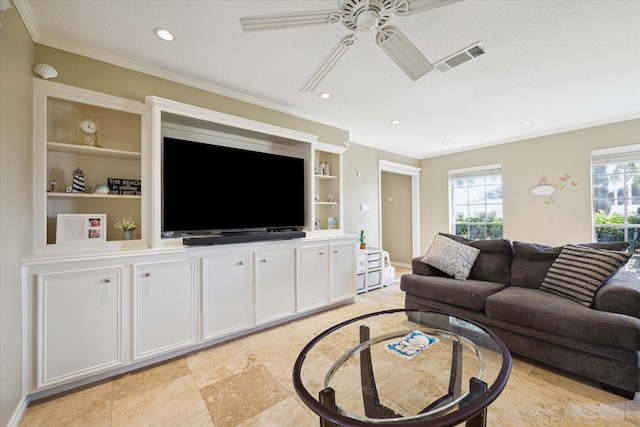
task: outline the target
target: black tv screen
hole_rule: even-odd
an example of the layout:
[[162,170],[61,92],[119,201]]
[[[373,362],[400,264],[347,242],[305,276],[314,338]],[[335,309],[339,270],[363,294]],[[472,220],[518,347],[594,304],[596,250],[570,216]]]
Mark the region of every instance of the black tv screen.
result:
[[220,232],[289,229],[302,229],[305,220],[304,181],[304,159],[165,137],[164,136],[162,158],[162,226],[163,236],[176,232]]

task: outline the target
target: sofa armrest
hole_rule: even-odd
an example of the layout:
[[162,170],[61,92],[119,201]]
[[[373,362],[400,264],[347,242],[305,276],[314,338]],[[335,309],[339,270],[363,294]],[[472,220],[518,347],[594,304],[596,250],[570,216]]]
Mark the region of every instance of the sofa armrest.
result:
[[619,271],[600,287],[596,293],[592,307],[597,310],[628,315],[633,317],[640,318],[640,280],[635,273],[628,271]]
[[440,270],[421,261],[424,256],[419,256],[412,259],[412,273],[424,276],[430,276],[453,277],[448,275]]

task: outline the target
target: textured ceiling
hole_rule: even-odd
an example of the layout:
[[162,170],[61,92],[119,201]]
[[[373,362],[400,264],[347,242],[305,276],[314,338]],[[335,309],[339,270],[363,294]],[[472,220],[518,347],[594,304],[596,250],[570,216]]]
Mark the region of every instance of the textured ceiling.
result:
[[[640,117],[640,1],[467,0],[407,17],[394,16],[390,21],[412,41],[432,64],[479,41],[487,53],[444,73],[434,70],[413,82],[376,46],[373,33],[363,33],[313,93],[301,93],[299,89],[341,37],[351,33],[341,24],[243,34],[237,19],[241,16],[338,8],[338,0],[321,1],[119,0],[15,0],[16,5],[35,42],[55,47],[225,94],[348,130],[352,142],[418,158]],[[178,37],[173,43],[162,42],[152,33],[155,27],[166,27]],[[330,92],[331,99],[320,99],[319,92]],[[390,125],[392,119],[402,120],[400,125]],[[520,123],[526,120],[534,121],[527,126]]]

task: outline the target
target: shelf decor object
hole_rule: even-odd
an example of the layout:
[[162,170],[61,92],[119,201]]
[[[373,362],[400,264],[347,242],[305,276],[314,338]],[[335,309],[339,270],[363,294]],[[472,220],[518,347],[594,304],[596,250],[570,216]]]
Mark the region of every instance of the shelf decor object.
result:
[[533,187],[530,191],[532,195],[537,196],[551,196],[557,191],[557,187],[552,185],[548,184],[544,177],[537,186]]
[[120,221],[116,222],[115,227],[116,228],[123,231],[123,240],[132,240],[133,236],[133,231],[137,229],[137,226],[135,222],[132,218],[122,218]]
[[94,119],[90,118],[82,118],[79,128],[79,143],[82,145],[87,145],[97,147],[99,147],[98,142],[98,128],[96,123]]
[[56,243],[100,242],[106,241],[106,236],[105,228],[106,222],[106,214],[57,214],[57,226]]

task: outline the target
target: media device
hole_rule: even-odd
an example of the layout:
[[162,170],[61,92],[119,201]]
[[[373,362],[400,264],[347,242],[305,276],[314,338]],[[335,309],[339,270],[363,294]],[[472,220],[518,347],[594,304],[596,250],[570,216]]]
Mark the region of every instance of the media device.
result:
[[[245,242],[248,235],[260,235],[256,240],[266,240],[265,234],[270,234],[275,239],[281,238],[304,237],[304,232],[298,231],[305,226],[305,183],[304,160],[299,158],[204,143],[164,136],[162,150],[162,237],[183,236],[185,244],[205,244]],[[218,235],[237,235],[246,237],[217,239]],[[197,241],[193,236],[207,236],[208,240]]]

